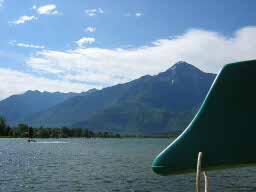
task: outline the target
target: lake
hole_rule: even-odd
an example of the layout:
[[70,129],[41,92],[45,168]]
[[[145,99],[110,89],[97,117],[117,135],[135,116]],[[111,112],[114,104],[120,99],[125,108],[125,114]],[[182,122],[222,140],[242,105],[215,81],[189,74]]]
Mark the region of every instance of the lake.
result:
[[[55,139],[38,139],[39,143],[29,143],[24,139],[0,139],[0,191],[11,191],[56,192],[87,191],[91,192],[98,191],[147,192],[163,192],[170,191],[174,192],[195,191],[195,174],[163,177],[155,175],[151,170],[151,166],[152,162],[158,153],[162,151],[171,141],[171,139]],[[229,170],[209,172],[211,188],[211,191],[241,191],[256,191],[256,168],[242,168]]]

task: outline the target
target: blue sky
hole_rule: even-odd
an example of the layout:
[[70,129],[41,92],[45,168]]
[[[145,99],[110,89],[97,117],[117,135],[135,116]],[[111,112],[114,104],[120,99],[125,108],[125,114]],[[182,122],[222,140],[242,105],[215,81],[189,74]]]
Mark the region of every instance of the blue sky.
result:
[[29,89],[44,91],[81,92],[95,87],[101,88],[129,81],[147,74],[154,75],[169,68],[177,61],[184,60],[208,72],[217,72],[226,63],[249,59],[255,59],[256,55],[256,16],[255,11],[256,1],[250,0],[229,0],[225,1],[217,0],[196,0],[190,1],[184,0],[76,0],[0,0],[0,35],[1,39],[0,46],[0,82],[0,100],[14,94],[21,93]]

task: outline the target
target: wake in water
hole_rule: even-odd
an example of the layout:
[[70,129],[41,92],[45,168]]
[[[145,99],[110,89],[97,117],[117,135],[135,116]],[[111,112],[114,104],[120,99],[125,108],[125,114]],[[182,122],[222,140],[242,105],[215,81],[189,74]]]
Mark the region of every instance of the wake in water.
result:
[[43,144],[41,143],[47,144],[51,143],[56,144],[68,143],[69,142],[59,141],[39,141],[35,143]]

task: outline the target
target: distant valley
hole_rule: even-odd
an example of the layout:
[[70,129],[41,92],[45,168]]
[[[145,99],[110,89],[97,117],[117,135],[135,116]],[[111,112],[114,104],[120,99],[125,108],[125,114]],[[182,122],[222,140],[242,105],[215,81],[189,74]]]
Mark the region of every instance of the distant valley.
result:
[[0,115],[6,118],[8,124],[15,126],[20,123],[24,123],[36,127],[60,127],[87,128],[95,132],[104,131],[123,134],[144,135],[160,135],[182,131],[192,119],[199,108],[216,76],[216,74],[206,73],[200,70],[192,65],[185,62],[178,62],[171,68],[157,75],[153,76],[148,75],[124,84],[120,84],[100,90],[95,89],[80,93],[54,93],[34,91],[29,91],[20,95],[14,95],[4,100],[0,101]]

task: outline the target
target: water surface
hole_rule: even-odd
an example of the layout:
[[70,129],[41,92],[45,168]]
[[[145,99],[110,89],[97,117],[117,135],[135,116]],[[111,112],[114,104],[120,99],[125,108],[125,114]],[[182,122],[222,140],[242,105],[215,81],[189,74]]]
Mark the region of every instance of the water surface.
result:
[[[24,139],[0,139],[0,191],[12,191],[55,192],[87,191],[91,192],[98,191],[103,191],[158,192],[162,192],[170,191],[174,192],[195,191],[195,175],[191,174],[183,176],[174,176],[164,177],[155,175],[151,170],[151,165],[156,155],[170,143],[171,139],[57,139],[42,139],[37,143],[29,143]],[[211,191],[229,191],[231,192],[256,191],[256,168],[243,168],[230,170],[209,172],[211,184]]]

